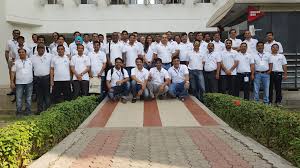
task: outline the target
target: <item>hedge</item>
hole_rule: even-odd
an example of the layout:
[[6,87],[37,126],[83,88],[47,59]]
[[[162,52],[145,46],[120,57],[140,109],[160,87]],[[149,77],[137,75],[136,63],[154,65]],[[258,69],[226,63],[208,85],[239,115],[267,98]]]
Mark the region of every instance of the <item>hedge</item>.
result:
[[81,97],[75,100],[58,104],[37,116],[33,116],[27,117],[8,126],[0,129],[0,168],[22,168],[27,166],[33,160],[45,153],[73,131],[85,120],[96,107],[98,104],[96,96],[90,96],[88,97]]
[[231,126],[231,127],[252,138],[288,160],[299,167],[300,165],[300,115],[297,113],[293,113],[282,109],[256,102],[252,101],[246,101],[242,99],[236,97],[215,93],[217,94],[206,94],[204,97],[204,101],[207,107]]

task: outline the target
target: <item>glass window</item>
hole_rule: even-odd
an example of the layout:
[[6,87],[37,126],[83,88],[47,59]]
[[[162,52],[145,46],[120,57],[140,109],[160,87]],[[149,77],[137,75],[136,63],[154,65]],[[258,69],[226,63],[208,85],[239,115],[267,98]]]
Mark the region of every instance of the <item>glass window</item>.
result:
[[48,4],[57,4],[57,0],[48,0]]

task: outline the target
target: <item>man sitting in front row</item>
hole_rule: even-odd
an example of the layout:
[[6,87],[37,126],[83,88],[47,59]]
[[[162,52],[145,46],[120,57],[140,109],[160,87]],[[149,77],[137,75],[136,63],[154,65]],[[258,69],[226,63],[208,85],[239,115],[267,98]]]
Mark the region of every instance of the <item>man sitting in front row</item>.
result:
[[150,70],[149,77],[149,81],[147,85],[148,88],[150,93],[150,97],[153,99],[157,97],[159,97],[159,99],[163,99],[163,97],[165,97],[169,89],[168,86],[170,82],[170,77],[168,71],[163,68],[162,67],[162,60],[159,58],[158,57],[155,61],[156,67],[151,68]]
[[122,68],[123,64],[123,59],[119,58],[116,58],[115,61],[115,66],[107,72],[106,83],[108,90],[108,95],[110,99],[118,101],[116,100],[119,100],[121,98],[122,103],[126,103],[129,92],[129,85],[128,83],[129,79],[128,72],[124,69]]
[[189,73],[188,69],[186,65],[180,64],[180,60],[178,56],[176,56],[172,58],[172,61],[173,65],[168,71],[169,73],[172,81],[170,85],[169,92],[170,96],[175,98],[176,97],[180,99],[182,101],[184,101],[186,96],[188,96],[189,83]]

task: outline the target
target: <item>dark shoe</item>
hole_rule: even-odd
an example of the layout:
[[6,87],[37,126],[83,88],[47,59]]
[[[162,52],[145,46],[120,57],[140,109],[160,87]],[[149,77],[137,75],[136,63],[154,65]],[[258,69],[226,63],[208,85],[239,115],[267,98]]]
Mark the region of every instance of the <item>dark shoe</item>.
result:
[[133,98],[131,102],[134,103],[136,103],[137,99],[138,98]]
[[179,100],[183,102],[185,101],[185,98],[183,97],[179,97]]
[[16,101],[16,97],[15,97],[10,101],[13,103],[17,102]]
[[12,92],[5,94],[8,96],[16,95],[15,94],[15,93],[11,91]]

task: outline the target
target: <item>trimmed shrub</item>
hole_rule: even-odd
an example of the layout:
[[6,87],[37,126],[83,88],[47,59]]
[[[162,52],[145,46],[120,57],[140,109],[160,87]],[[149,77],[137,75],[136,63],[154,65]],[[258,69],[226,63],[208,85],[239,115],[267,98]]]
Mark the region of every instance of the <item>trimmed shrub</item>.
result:
[[96,107],[98,104],[96,96],[90,96],[88,97],[81,97],[75,100],[58,104],[37,116],[33,116],[27,117],[8,126],[0,129],[0,168],[21,168],[25,167],[33,160],[45,153],[73,131],[85,120]]
[[282,109],[262,104],[257,102],[251,101],[246,101],[240,98],[235,97],[216,93],[214,94],[206,94],[204,100],[207,107],[226,122],[232,127],[237,130],[246,135],[249,136],[293,163],[294,164],[300,167],[300,118],[299,114],[286,111]]

